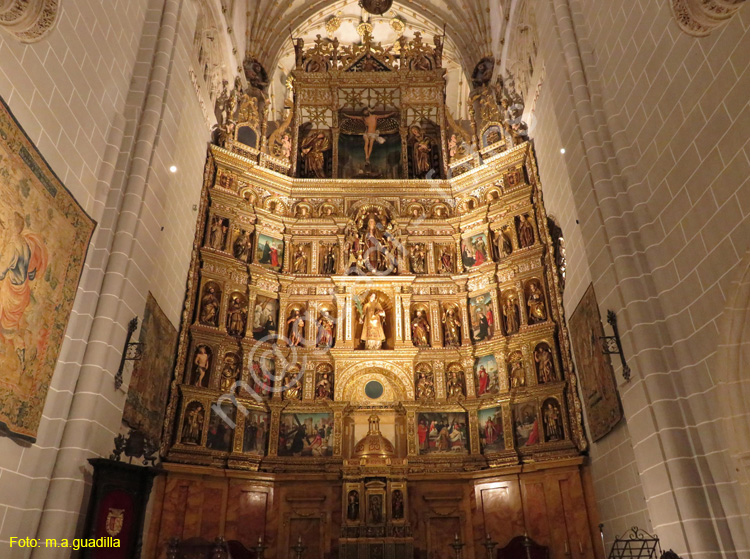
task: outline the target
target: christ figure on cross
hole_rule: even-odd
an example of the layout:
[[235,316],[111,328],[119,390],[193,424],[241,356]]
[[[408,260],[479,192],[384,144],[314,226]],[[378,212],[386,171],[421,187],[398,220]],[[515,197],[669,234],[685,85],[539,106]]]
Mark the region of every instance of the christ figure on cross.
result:
[[369,164],[374,144],[376,141],[380,144],[385,143],[385,138],[382,137],[378,131],[378,122],[383,119],[391,117],[398,113],[394,112],[381,115],[377,115],[372,113],[369,108],[365,108],[362,116],[358,115],[345,115],[349,118],[364,122],[366,129],[364,135],[366,163]]

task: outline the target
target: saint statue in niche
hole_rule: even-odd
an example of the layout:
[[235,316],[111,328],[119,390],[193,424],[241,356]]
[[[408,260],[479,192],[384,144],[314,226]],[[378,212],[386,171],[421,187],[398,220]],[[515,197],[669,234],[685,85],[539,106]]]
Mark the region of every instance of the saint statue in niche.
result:
[[299,366],[292,366],[287,371],[284,377],[284,386],[283,399],[288,400],[302,400],[302,382]]
[[357,491],[353,490],[348,493],[347,515],[347,519],[351,521],[357,521],[359,518],[359,495]]
[[309,133],[302,142],[301,147],[301,154],[306,166],[306,176],[312,178],[326,178],[325,159],[325,152],[331,149],[331,142],[328,134],[324,131],[314,131]]
[[209,283],[205,288],[201,303],[199,317],[201,323],[214,327],[218,326],[220,303],[220,293],[218,287],[213,283]]
[[383,326],[386,318],[386,314],[378,298],[376,293],[371,293],[366,302],[360,311],[360,322],[363,326],[362,330],[361,339],[365,344],[366,349],[371,350],[377,350],[382,348],[383,343],[386,339]]
[[440,273],[452,274],[454,270],[453,257],[450,247],[445,246],[442,249],[440,260]]
[[331,348],[334,344],[334,320],[330,315],[329,310],[323,310],[321,315],[317,321],[318,330],[317,333],[317,347],[324,348]]
[[412,325],[412,334],[413,344],[418,347],[429,347],[430,343],[429,340],[430,326],[422,309],[418,309]]
[[552,399],[550,399],[545,402],[543,414],[543,418],[546,442],[552,442],[559,441],[564,439],[564,432],[562,422],[562,415],[558,404]]
[[368,271],[378,271],[383,269],[383,254],[382,249],[383,245],[383,235],[378,226],[378,222],[374,216],[370,216],[367,223],[367,229],[364,236],[364,242],[365,252],[364,256],[368,265]]
[[203,405],[197,402],[192,402],[186,409],[184,423],[182,433],[182,444],[197,445],[200,444],[202,428],[204,419],[204,410]]
[[245,229],[241,229],[233,244],[233,253],[236,258],[244,262],[249,260],[251,253],[252,244],[250,236]]
[[529,322],[533,324],[544,322],[547,320],[547,316],[546,307],[544,299],[544,295],[537,281],[530,281],[528,288],[527,304],[528,308]]
[[425,135],[421,127],[417,125],[413,125],[409,128],[410,138],[410,142],[412,146],[412,151],[414,170],[416,176],[422,178],[432,169],[432,140]]
[[503,305],[503,315],[505,322],[506,332],[507,336],[518,332],[519,328],[519,317],[518,308],[514,296],[509,296],[505,298]]
[[295,274],[307,274],[307,255],[306,255],[303,247],[299,246],[296,250],[294,257],[294,261],[293,268]]
[[209,244],[211,248],[218,250],[222,250],[224,249],[228,228],[228,220],[219,216],[214,216],[211,223],[209,239]]
[[227,354],[224,359],[224,362],[221,374],[220,385],[221,391],[226,393],[233,390],[233,385],[235,384],[239,370],[239,360],[237,356],[233,354]]
[[230,336],[244,337],[247,321],[247,311],[245,307],[245,302],[240,295],[237,295],[232,296],[229,308],[227,312],[227,331]]
[[455,308],[451,307],[445,311],[442,321],[444,325],[444,346],[459,346],[461,343],[461,336],[460,332],[461,328],[460,321],[456,314]]
[[417,400],[427,400],[435,398],[434,378],[432,373],[424,372],[419,372],[416,387]]
[[304,341],[304,332],[305,322],[300,309],[293,309],[291,315],[287,321],[289,345],[295,347],[301,345]]
[[500,258],[506,257],[513,253],[512,244],[511,240],[506,231],[507,228],[503,228],[503,230],[496,231],[495,237],[497,252]]
[[382,510],[383,506],[383,500],[382,495],[371,495],[369,501],[369,519],[371,524],[378,524],[382,523],[383,519],[383,514]]
[[403,494],[401,490],[395,489],[392,494],[392,508],[391,506],[393,520],[402,520],[404,517],[404,501]]
[[518,218],[519,220],[518,230],[519,242],[521,248],[526,248],[532,246],[535,241],[534,229],[530,215],[523,215]]
[[199,345],[197,348],[193,363],[194,367],[193,384],[196,386],[205,386],[204,379],[210,367],[211,354],[209,348],[204,345]]
[[448,372],[448,380],[446,386],[447,398],[460,398],[464,396],[463,381],[463,373],[459,370],[454,369]]
[[534,357],[537,369],[537,376],[539,384],[547,383],[556,380],[553,362],[552,353],[548,345],[543,343],[537,346],[534,352]]
[[415,274],[422,274],[426,273],[425,265],[426,263],[426,249],[424,243],[417,243],[412,246],[411,253],[411,260],[412,272]]
[[324,247],[325,252],[322,261],[322,266],[321,273],[324,275],[331,275],[335,274],[336,270],[336,256],[334,250],[334,246],[332,245],[325,249]]
[[518,388],[526,386],[526,381],[523,363],[523,358],[520,352],[516,351],[509,356],[509,373],[511,384],[511,388]]
[[332,393],[332,389],[331,382],[329,377],[329,373],[323,373],[316,384],[315,391],[315,399],[327,400],[331,399]]

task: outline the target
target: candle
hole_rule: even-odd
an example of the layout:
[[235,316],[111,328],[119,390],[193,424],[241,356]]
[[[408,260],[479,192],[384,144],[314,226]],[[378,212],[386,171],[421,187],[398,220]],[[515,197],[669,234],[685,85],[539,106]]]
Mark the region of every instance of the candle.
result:
[[455,542],[458,542],[459,540],[459,536],[457,532],[455,535]]
[[581,554],[583,554],[583,547],[581,542],[579,540],[579,549]]
[[565,550],[564,548],[565,554],[569,554],[569,548],[567,540],[565,540]]
[[300,544],[301,546],[302,542],[301,534],[298,538],[298,544]]

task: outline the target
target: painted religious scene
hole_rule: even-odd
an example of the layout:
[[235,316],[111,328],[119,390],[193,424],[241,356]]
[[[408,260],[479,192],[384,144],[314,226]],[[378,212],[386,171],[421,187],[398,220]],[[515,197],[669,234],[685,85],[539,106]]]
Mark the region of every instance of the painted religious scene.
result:
[[478,397],[496,394],[500,391],[498,363],[494,355],[489,355],[477,359],[475,363],[476,391]]
[[328,413],[284,413],[281,417],[278,440],[278,456],[308,457],[328,457],[332,455],[332,448],[334,428],[333,415]]
[[223,452],[230,452],[232,448],[236,415],[237,408],[229,402],[213,404],[210,409],[210,417],[206,442],[207,449]]
[[270,414],[266,412],[250,411],[245,418],[242,449],[243,453],[251,454],[259,456],[266,456],[268,448],[270,429]]
[[276,271],[280,271],[284,260],[284,244],[283,240],[278,239],[259,233],[257,241],[255,262],[258,264]]
[[478,411],[478,430],[481,452],[486,453],[501,452],[505,451],[505,439],[503,427],[503,409],[500,407],[485,409]]
[[493,302],[490,294],[484,294],[469,299],[469,308],[472,331],[472,337],[475,342],[479,342],[492,339],[495,334],[496,322],[493,307]]
[[542,442],[538,415],[535,403],[514,404],[513,410],[514,430],[516,445],[519,448],[536,445]]
[[468,433],[468,418],[466,413],[419,413],[417,430],[419,442],[419,453],[424,455],[446,453],[467,453],[469,448]]
[[253,314],[253,337],[257,340],[263,340],[278,333],[278,321],[279,307],[278,300],[260,295],[257,295],[255,307]]
[[490,249],[491,246],[485,233],[483,233],[463,239],[461,244],[462,260],[464,267],[467,269],[483,265],[487,262],[492,261]]

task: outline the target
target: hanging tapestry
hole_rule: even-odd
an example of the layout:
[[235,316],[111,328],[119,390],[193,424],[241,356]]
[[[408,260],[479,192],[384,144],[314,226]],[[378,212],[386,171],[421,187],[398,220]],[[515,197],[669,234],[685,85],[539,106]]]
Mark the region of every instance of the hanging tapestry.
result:
[[131,428],[141,430],[151,441],[160,441],[162,428],[177,344],[177,331],[159,306],[153,295],[149,292],[142,324],[139,341],[142,345],[142,358],[134,363],[122,420]]
[[46,397],[58,357],[83,267],[87,249],[95,224],[60,181],[14,118],[6,104],[0,99],[0,220],[0,372],[0,425],[9,435],[30,441],[35,441]]
[[590,285],[569,321],[570,336],[576,363],[584,407],[592,440],[596,442],[613,430],[623,417],[613,369],[609,355],[603,355],[601,338],[604,334],[593,285]]

